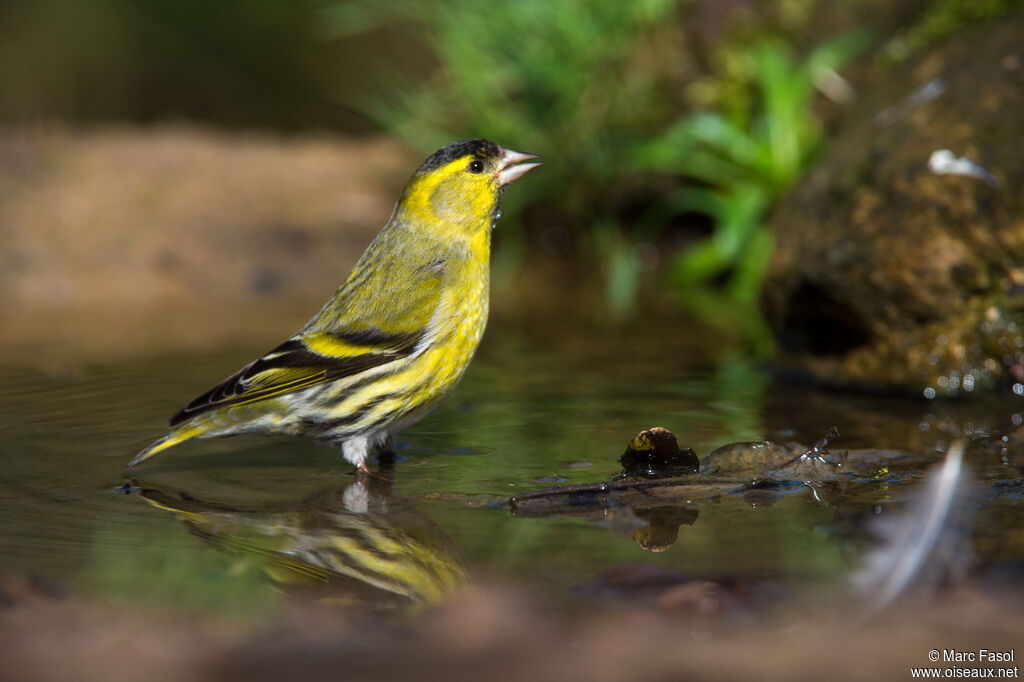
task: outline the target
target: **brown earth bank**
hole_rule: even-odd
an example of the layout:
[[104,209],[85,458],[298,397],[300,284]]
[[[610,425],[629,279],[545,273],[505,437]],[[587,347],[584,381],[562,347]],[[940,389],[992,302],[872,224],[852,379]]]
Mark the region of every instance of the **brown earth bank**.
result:
[[78,347],[78,353],[169,349],[222,342],[264,327],[276,337],[304,322],[330,295],[389,216],[400,190],[420,160],[399,144],[384,138],[353,140],[330,137],[281,138],[259,133],[224,133],[179,124],[149,128],[129,127],[76,130],[60,127],[0,131],[0,329],[0,345],[10,354]]

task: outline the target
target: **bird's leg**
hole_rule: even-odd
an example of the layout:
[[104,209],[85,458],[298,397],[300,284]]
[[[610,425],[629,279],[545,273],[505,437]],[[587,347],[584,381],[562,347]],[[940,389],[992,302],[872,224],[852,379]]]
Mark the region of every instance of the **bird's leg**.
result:
[[342,443],[342,452],[345,459],[357,467],[358,471],[369,475],[370,471],[366,464],[366,458],[369,447],[369,439],[364,436],[359,436],[347,440]]

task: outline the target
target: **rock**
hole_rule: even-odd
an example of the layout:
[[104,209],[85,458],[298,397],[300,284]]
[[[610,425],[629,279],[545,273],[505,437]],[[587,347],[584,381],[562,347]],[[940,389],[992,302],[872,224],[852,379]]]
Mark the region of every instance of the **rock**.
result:
[[691,448],[681,449],[674,434],[664,427],[654,427],[642,431],[630,442],[626,450],[619,458],[625,474],[629,476],[645,476],[649,477],[670,476],[688,473],[696,473],[700,468],[700,461]]
[[767,282],[763,305],[781,346],[781,363],[827,383],[936,396],[1004,390],[1024,392],[1024,156],[1020,152],[1020,133],[1024,110],[1024,11],[967,30],[933,48],[894,74],[879,73],[830,147],[822,163],[781,203],[773,217],[777,248]]

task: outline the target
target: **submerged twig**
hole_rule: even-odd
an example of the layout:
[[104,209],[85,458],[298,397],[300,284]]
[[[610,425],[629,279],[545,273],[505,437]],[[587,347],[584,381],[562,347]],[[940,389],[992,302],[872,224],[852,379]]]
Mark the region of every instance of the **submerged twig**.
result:
[[828,452],[828,445],[830,441],[839,438],[839,433],[837,427],[833,425],[823,437],[818,440],[808,449],[766,472],[765,477],[770,477],[779,471],[798,462],[803,462],[809,459],[820,462],[826,463],[825,456]]

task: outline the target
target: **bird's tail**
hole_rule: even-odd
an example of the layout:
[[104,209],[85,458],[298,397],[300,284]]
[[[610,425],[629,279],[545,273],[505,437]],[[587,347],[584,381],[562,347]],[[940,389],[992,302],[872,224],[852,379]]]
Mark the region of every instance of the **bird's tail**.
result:
[[137,454],[128,464],[128,468],[132,468],[169,448],[196,437],[203,433],[204,429],[198,427],[193,425],[177,429],[149,445]]

